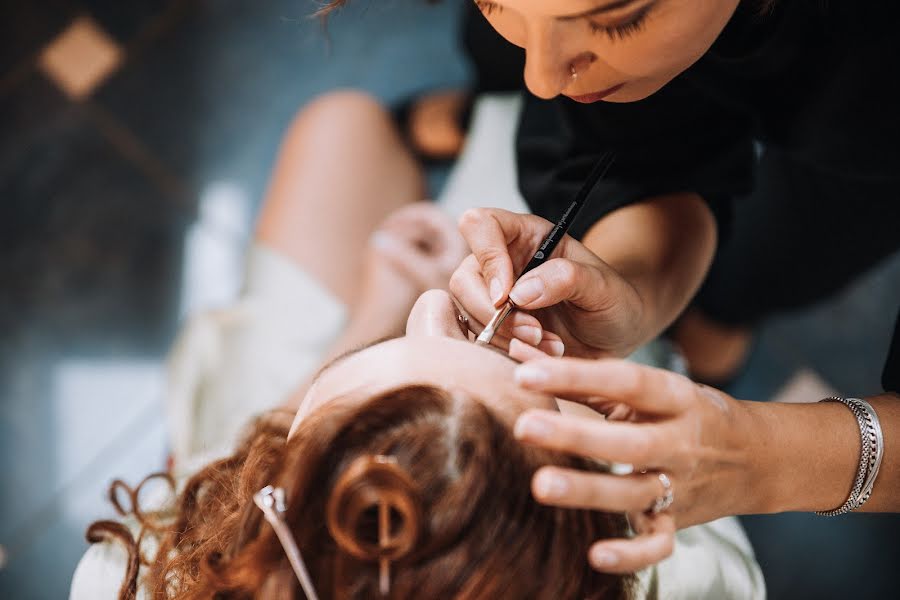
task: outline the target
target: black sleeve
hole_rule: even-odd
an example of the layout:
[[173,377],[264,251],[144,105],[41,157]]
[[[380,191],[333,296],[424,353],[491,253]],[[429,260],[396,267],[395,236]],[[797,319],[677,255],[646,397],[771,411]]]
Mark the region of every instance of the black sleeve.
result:
[[562,206],[569,202],[600,155],[610,150],[614,155],[615,161],[606,178],[595,187],[570,233],[578,239],[600,218],[618,208],[659,194],[689,191],[698,193],[708,202],[720,225],[726,232],[730,200],[734,195],[748,193],[752,186],[754,158],[750,116],[738,109],[716,101],[714,95],[703,93],[685,73],[646,100],[629,103],[598,102],[593,104],[580,104],[563,97],[546,102],[527,94],[519,125],[516,147],[520,190],[533,212],[551,220],[557,219]]
[[900,309],[898,309],[898,313],[895,325],[893,337],[884,369],[882,377],[882,385],[885,392],[892,392],[900,394]]

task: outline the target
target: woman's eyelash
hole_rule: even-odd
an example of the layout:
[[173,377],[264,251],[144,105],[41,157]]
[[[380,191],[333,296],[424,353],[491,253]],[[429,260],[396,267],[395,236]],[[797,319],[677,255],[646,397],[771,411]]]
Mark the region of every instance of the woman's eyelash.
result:
[[[597,34],[604,34],[613,40],[622,40],[640,31],[644,25],[649,11],[653,4],[649,4],[635,14],[631,20],[625,23],[612,26],[608,25],[600,25],[588,19],[588,24],[592,33]],[[498,14],[502,12],[503,6],[489,0],[474,0],[477,7],[485,16],[489,16],[496,12]]]
[[640,31],[645,24],[649,9],[649,5],[634,15],[634,17],[628,22],[611,26],[609,25],[601,25],[588,20],[588,22],[591,32],[597,34],[606,34],[612,41],[624,39]]
[[493,2],[486,0],[475,0],[475,3],[481,12],[487,16],[491,15],[495,11],[499,13],[502,12],[503,8],[502,5],[497,4]]

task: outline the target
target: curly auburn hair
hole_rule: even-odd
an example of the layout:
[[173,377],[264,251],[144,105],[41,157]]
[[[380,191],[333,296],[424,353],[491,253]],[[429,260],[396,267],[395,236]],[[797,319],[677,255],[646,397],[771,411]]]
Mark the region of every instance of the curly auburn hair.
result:
[[[633,577],[598,573],[587,562],[588,549],[596,539],[627,535],[624,516],[539,505],[532,497],[529,484],[536,469],[547,464],[597,471],[597,464],[520,444],[507,426],[478,400],[429,386],[407,386],[378,395],[355,406],[334,404],[309,416],[288,441],[287,424],[261,419],[235,455],[211,464],[188,480],[166,525],[152,524],[160,546],[143,582],[151,598],[198,599],[304,598],[281,544],[251,497],[269,483],[284,488],[287,498],[286,521],[303,556],[319,596],[324,599],[380,598],[378,561],[391,560],[390,599],[486,599],[509,598],[558,599],[615,599],[632,597]],[[109,535],[130,545],[129,572],[119,598],[133,598],[138,585],[139,544],[113,522],[111,530],[94,524],[89,532],[95,542]],[[396,542],[386,550],[378,546],[378,509],[385,502],[391,509],[391,538]],[[371,459],[376,456],[391,456],[391,463]]]

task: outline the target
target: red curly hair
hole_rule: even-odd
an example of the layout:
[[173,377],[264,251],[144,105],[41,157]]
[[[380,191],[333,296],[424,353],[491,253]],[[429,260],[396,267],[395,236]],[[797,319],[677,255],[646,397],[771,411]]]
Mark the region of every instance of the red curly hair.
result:
[[[596,464],[519,444],[508,427],[479,401],[429,386],[409,386],[384,393],[354,406],[332,405],[309,416],[288,441],[286,421],[260,420],[238,452],[208,466],[186,482],[167,526],[153,525],[161,545],[143,581],[152,598],[197,599],[305,598],[279,541],[251,497],[268,484],[283,487],[287,496],[286,522],[293,533],[321,599],[356,599],[380,597],[378,561],[390,559],[391,583],[388,597],[393,599],[630,598],[633,578],[595,572],[586,561],[589,547],[597,539],[627,535],[623,516],[539,505],[530,494],[530,481],[537,468],[548,464],[597,471]],[[386,557],[378,544],[377,508],[382,502],[391,507],[391,546]],[[130,540],[129,580],[124,583],[120,598],[133,598],[138,584],[139,545]],[[95,523],[90,532],[94,542],[110,535],[129,544],[130,532],[107,521],[108,528]],[[390,455],[390,467],[371,458]]]

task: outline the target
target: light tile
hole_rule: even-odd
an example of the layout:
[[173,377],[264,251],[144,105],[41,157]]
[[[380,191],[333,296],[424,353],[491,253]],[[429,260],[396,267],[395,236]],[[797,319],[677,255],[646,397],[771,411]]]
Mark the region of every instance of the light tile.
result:
[[837,396],[841,394],[836,390],[816,372],[808,369],[800,369],[780,388],[772,400],[778,402],[801,403],[815,402],[828,397]]
[[121,48],[89,17],[80,17],[43,50],[39,60],[42,71],[68,95],[75,100],[86,98],[122,64],[124,54]]

